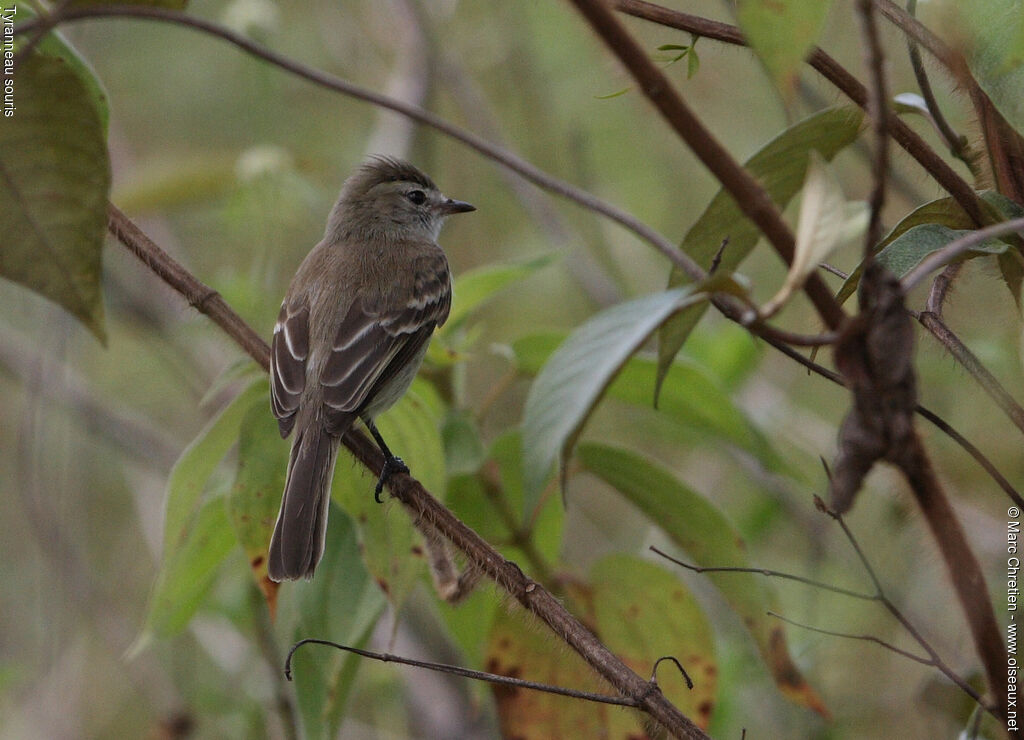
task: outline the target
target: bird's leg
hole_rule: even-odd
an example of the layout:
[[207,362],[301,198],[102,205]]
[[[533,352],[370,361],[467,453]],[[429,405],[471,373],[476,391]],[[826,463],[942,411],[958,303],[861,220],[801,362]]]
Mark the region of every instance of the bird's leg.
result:
[[402,459],[394,455],[390,450],[372,420],[364,419],[365,424],[382,452],[385,458],[375,490],[375,499],[377,503],[382,503],[381,495],[385,484],[390,476],[395,473],[410,473],[409,469]]

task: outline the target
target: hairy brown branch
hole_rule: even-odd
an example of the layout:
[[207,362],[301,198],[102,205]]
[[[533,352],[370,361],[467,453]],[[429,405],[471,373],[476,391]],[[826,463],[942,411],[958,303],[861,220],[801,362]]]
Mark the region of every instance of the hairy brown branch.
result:
[[[571,0],[594,31],[618,58],[637,82],[644,95],[651,101],[662,116],[730,194],[741,210],[762,232],[787,264],[793,262],[794,236],[766,191],[732,156],[700,121],[676,92],[663,72],[650,59],[645,51],[623,27],[603,0]],[[814,274],[804,283],[804,290],[827,327],[834,330],[840,327],[847,317],[820,276]]]
[[[635,673],[610,651],[553,596],[539,584],[526,576],[516,564],[506,559],[446,508],[415,479],[405,473],[389,477],[388,485],[391,494],[407,507],[414,521],[427,523],[465,554],[472,567],[487,576],[546,624],[556,635],[573,649],[622,696],[634,700],[636,705],[678,738],[707,738],[706,734],[676,708],[661,691]],[[218,294],[198,280],[160,248],[112,204],[108,224],[110,232],[161,278],[219,326],[265,369],[269,368],[269,347],[226,303]],[[358,460],[377,475],[384,464],[382,452],[362,431],[350,430],[342,441]]]
[[856,7],[864,43],[862,45],[865,63],[869,73],[869,92],[867,107],[874,134],[874,150],[871,165],[873,185],[869,199],[870,219],[864,246],[864,255],[866,259],[871,257],[881,236],[881,212],[885,201],[888,164],[888,96],[884,70],[884,55],[875,20],[873,0],[858,0]]

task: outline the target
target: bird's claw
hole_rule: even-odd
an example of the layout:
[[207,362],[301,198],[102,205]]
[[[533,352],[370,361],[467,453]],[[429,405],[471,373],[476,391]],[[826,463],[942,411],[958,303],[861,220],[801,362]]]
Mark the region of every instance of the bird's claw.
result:
[[408,474],[410,472],[408,467],[401,458],[395,456],[391,456],[386,458],[376,485],[374,497],[377,503],[382,503],[381,495],[385,484],[390,476],[396,473]]

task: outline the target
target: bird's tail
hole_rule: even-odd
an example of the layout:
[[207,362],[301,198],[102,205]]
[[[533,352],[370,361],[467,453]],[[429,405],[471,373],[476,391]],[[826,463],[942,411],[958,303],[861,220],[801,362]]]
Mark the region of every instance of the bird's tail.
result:
[[324,550],[332,478],[338,449],[339,437],[330,434],[319,424],[313,423],[298,431],[292,445],[282,503],[270,545],[268,566],[269,576],[273,581],[294,580],[304,577],[311,578]]

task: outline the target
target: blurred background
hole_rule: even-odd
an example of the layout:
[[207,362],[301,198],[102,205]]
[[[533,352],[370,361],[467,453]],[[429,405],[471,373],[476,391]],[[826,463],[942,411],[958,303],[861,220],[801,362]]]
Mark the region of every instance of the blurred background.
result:
[[[182,635],[126,657],[142,625],[159,558],[165,485],[173,461],[238,387],[214,381],[243,356],[238,348],[111,239],[103,256],[108,347],[56,307],[12,283],[0,282],[0,560],[7,585],[0,607],[0,738],[159,737],[285,737],[275,705],[280,680],[265,656],[216,608],[202,612]],[[441,237],[456,275],[481,266],[553,254],[559,259],[489,301],[477,317],[478,339],[465,367],[463,404],[489,407],[480,424],[487,441],[518,425],[529,380],[518,379],[496,398],[488,394],[510,370],[506,347],[527,334],[572,328],[604,306],[665,287],[667,261],[615,225],[538,190],[458,143],[392,114],[310,85],[210,37],[158,23],[100,19],[68,26],[64,35],[88,60],[110,95],[113,202],[268,338],[287,283],[306,252],[317,242],[343,179],[369,152],[405,156],[429,172],[448,195],[475,203],[478,213],[449,222]],[[678,242],[717,191],[716,183],[662,122],[568,4],[398,0],[327,3],[199,0],[188,12],[221,22],[296,60],[415,104],[510,148],[540,168],[602,196]],[[745,538],[752,563],[870,592],[870,583],[837,526],[813,510],[812,494],[826,494],[819,456],[831,459],[848,396],[710,313],[683,352],[712,370],[798,474],[780,477],[725,449],[660,443],[652,414],[606,403],[588,425],[587,435],[641,446],[725,511]],[[775,738],[952,737],[962,728],[970,702],[935,671],[872,645],[789,627],[790,653],[835,716],[831,723],[782,697],[734,613],[700,575],[682,574],[714,624],[721,683],[710,733],[717,737]],[[957,673],[975,680],[978,664],[939,556],[900,478],[886,468],[875,470],[849,521],[892,597]],[[698,73],[688,79],[685,61],[666,68],[686,100],[737,158],[743,161],[792,122],[841,98],[805,68],[800,97],[788,111],[749,51],[702,40]],[[356,680],[342,737],[494,737],[496,722],[488,693],[455,680],[428,680],[411,669],[364,664]],[[975,443],[1016,486],[1024,482],[1019,432],[930,336],[921,336],[917,352],[922,401]],[[971,261],[947,306],[946,319],[1013,394],[1023,386],[1020,318],[994,267]],[[1003,619],[1006,497],[967,454],[931,426],[919,426],[987,574],[998,616]],[[645,518],[594,479],[572,485],[563,533],[563,567],[580,569],[611,552],[642,552],[660,537]],[[789,618],[834,630],[872,634],[910,650],[914,645],[880,606],[778,581],[782,612]],[[424,584],[399,616],[387,612],[370,643],[406,655],[460,662],[464,659],[438,628],[435,600]],[[940,193],[915,163],[895,147],[886,226]],[[834,6],[820,44],[863,79],[850,1]],[[762,301],[774,294],[785,273],[773,252],[761,246],[741,269]],[[213,590],[220,605],[251,597],[250,577],[239,549],[221,570]],[[854,146],[835,159],[847,198],[864,199],[870,187],[866,157]],[[901,37],[883,24],[892,93],[915,90]],[[646,48],[690,43],[689,35],[630,19],[627,25]],[[937,95],[955,126],[974,134],[963,98],[936,72]],[[732,21],[728,3],[675,1],[676,9]],[[801,299],[780,317],[794,331],[819,330]],[[850,245],[832,260],[843,271],[857,266],[860,245]],[[923,121],[912,124],[941,152],[942,147]]]

